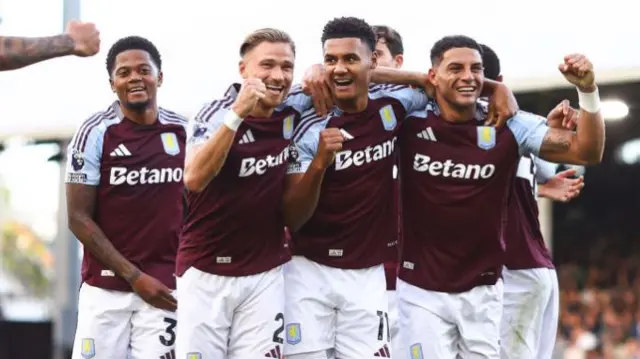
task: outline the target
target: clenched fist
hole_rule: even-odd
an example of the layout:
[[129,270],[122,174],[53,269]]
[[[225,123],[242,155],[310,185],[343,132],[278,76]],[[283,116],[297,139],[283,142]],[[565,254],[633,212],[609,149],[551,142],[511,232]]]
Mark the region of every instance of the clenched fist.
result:
[[572,54],[564,57],[564,63],[559,65],[559,70],[569,82],[577,87],[581,92],[586,93],[595,91],[596,87],[595,82],[595,77],[592,64],[583,54]]
[[100,48],[100,34],[95,25],[96,24],[74,21],[70,21],[67,26],[66,33],[74,42],[73,54],[77,56],[84,57],[92,56],[98,53]]
[[320,165],[325,169],[329,167],[333,162],[335,158],[335,154],[342,149],[342,145],[345,140],[344,136],[342,134],[338,128],[330,128],[323,130],[320,134],[318,150],[316,155],[316,159],[318,160]]
[[239,117],[244,118],[250,114],[257,104],[259,100],[266,96],[266,86],[260,79],[252,78],[244,80],[239,93],[232,107],[232,109]]

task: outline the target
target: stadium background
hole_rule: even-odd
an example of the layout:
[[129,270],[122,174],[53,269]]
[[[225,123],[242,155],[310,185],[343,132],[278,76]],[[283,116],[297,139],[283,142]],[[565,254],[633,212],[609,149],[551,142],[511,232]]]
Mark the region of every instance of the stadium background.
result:
[[634,25],[635,13],[627,1],[544,0],[528,3],[499,0],[482,2],[462,0],[456,2],[356,1],[327,0],[310,5],[290,0],[219,2],[203,0],[0,0],[0,35],[37,36],[59,33],[68,19],[75,18],[96,22],[102,32],[103,48],[97,57],[87,59],[65,58],[0,75],[0,358],[61,358],[73,339],[80,259],[79,245],[66,228],[65,204],[61,185],[63,150],[75,127],[90,114],[106,107],[113,100],[103,63],[109,46],[118,38],[133,34],[149,37],[161,51],[166,82],[160,91],[161,105],[189,116],[205,101],[221,94],[235,77],[238,46],[245,34],[259,27],[278,27],[290,33],[298,45],[296,79],[300,80],[306,67],[321,60],[320,32],[324,23],[335,16],[356,15],[371,23],[394,26],[404,37],[406,69],[426,70],[429,64],[428,55],[431,44],[441,36],[458,33],[469,35],[494,48],[500,57],[506,82],[516,92],[521,108],[543,114],[565,97],[577,105],[575,90],[568,87],[555,68],[565,53],[584,52],[594,63],[603,101],[603,111],[607,118],[607,145],[603,165],[585,169],[586,187],[581,197],[568,204],[553,204],[541,200],[541,220],[558,269],[562,293],[560,326],[557,348],[557,359],[590,358],[640,359],[640,232],[638,221],[640,210],[640,97],[640,48],[634,46],[640,32]]

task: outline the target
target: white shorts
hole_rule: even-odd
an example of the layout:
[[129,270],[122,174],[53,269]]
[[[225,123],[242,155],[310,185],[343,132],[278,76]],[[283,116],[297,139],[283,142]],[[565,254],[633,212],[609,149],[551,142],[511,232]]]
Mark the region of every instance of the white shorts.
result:
[[229,277],[210,274],[191,267],[177,280],[178,302],[178,339],[176,343],[177,358],[201,358],[248,359],[281,358],[284,338],[284,281],[281,266],[263,273],[240,277]]
[[501,358],[506,359],[551,359],[557,332],[559,309],[559,292],[556,271],[552,269],[542,268],[519,270],[509,270],[505,268],[503,272],[504,284],[503,307],[503,315],[501,327]]
[[390,357],[392,351],[389,347],[390,335],[385,275],[383,265],[362,269],[342,269],[325,266],[295,255],[292,260],[285,265],[286,301],[287,305],[285,312],[287,339],[285,346],[285,355],[289,355],[334,350],[336,359],[356,359]]
[[448,293],[424,290],[398,279],[397,289],[401,342],[404,350],[396,355],[396,358],[431,359],[455,359],[459,357],[467,359],[500,359],[500,321],[502,309],[502,280],[494,285],[480,286],[464,293]]
[[400,357],[400,353],[402,352],[401,337],[399,333],[399,324],[398,315],[397,296],[396,291],[388,290],[387,292],[389,311],[389,323],[391,338],[391,344],[392,352],[395,353],[396,357]]
[[107,290],[83,283],[79,292],[78,315],[77,327],[73,350],[72,359],[108,359],[119,358],[146,359],[150,358],[175,359],[174,346],[176,339],[176,314],[156,308],[146,303],[136,293]]

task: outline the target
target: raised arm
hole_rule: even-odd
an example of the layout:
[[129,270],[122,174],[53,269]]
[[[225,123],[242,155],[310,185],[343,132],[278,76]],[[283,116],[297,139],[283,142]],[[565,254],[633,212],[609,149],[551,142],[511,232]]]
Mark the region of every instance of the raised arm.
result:
[[565,57],[564,62],[558,68],[569,82],[575,85],[578,91],[580,110],[578,116],[576,131],[554,128],[549,128],[543,139],[540,149],[539,157],[552,162],[575,164],[579,165],[596,164],[601,162],[604,150],[605,138],[605,124],[600,112],[600,99],[591,62],[584,55],[574,54]]
[[[509,88],[503,83],[487,79],[485,78],[481,95],[490,97],[490,111],[485,125],[492,125],[501,126],[518,111],[519,108],[515,97]],[[372,71],[371,81],[375,83],[385,83],[409,85],[424,88],[426,94],[433,97],[435,89],[429,79],[427,74],[413,71],[409,71],[390,68],[378,67]]]
[[222,108],[222,101],[215,101],[203,108],[194,120],[190,121],[187,136],[187,150],[184,173],[184,182],[187,189],[194,192],[201,192],[219,172],[224,164],[234,139],[237,130],[246,116],[253,110],[259,99],[265,96],[266,88],[263,82],[257,79],[249,79],[244,81],[235,101],[229,110]]
[[[289,165],[283,201],[283,209],[285,224],[291,231],[296,232],[314,213],[320,196],[322,182],[327,169],[334,161],[336,152],[340,150],[345,139],[338,128],[322,129],[324,122],[319,122],[310,127],[301,137],[296,146],[298,156],[295,162]],[[299,127],[305,126],[302,122]]]
[[66,33],[56,36],[35,38],[19,37],[0,37],[0,71],[4,71],[17,69],[50,59],[69,55],[86,56],[92,56],[99,52],[100,41],[99,34],[94,24],[89,23],[69,22]]
[[89,128],[81,127],[72,140],[67,152],[67,167],[66,190],[68,225],[70,230],[89,252],[94,256],[107,268],[111,270],[118,276],[126,280],[143,300],[156,307],[167,310],[175,311],[177,303],[171,294],[171,290],[154,278],[144,273],[123,256],[113,245],[95,221],[94,216],[96,205],[97,186],[100,181],[100,162],[103,130],[102,126],[94,126]]

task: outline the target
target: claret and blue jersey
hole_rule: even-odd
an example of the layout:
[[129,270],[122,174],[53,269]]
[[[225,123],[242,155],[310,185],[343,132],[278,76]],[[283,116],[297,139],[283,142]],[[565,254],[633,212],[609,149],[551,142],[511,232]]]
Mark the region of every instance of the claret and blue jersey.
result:
[[543,118],[520,111],[501,129],[481,125],[485,118],[484,108],[479,107],[476,118],[464,123],[450,123],[441,118],[437,104],[432,101],[425,109],[412,113],[406,121],[399,137],[403,148],[400,154],[400,165],[402,209],[403,247],[399,278],[411,284],[429,290],[448,292],[461,292],[469,290],[476,286],[494,284],[500,276],[504,258],[503,226],[506,219],[506,209],[519,157],[526,155],[537,155],[548,128]]

